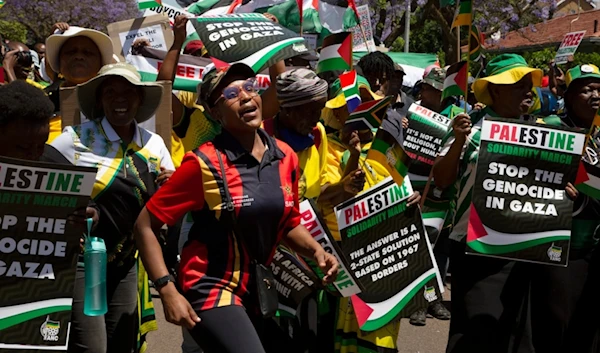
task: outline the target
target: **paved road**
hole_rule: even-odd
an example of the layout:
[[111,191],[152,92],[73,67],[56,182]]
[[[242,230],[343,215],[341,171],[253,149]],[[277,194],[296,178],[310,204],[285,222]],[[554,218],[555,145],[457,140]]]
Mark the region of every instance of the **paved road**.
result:
[[[405,318],[402,322],[400,332],[398,339],[399,353],[444,353],[447,339],[449,325],[449,321],[442,321],[434,319],[428,319],[426,327],[415,327],[409,324]],[[170,324],[165,321],[162,305],[159,299],[155,299],[154,302],[157,314],[159,330],[151,333],[148,336],[149,348],[147,353],[177,353],[181,352],[181,328]],[[449,300],[450,294],[450,289],[444,294],[445,300]]]

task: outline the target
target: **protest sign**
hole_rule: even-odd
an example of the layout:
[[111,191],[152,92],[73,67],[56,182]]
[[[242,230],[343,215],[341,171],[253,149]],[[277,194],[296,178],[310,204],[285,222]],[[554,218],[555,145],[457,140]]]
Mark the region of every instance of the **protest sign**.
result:
[[596,199],[600,199],[600,166],[599,162],[600,148],[600,111],[597,111],[588,135],[587,142],[582,158],[582,164],[578,173],[576,183],[576,188],[583,193]]
[[113,48],[114,52],[125,57],[130,53],[134,41],[139,38],[144,38],[148,40],[152,48],[168,51],[173,42],[173,33],[170,27],[169,20],[165,16],[159,15],[155,15],[148,17],[144,17],[113,23],[107,25],[107,30],[113,42]]
[[316,50],[318,47],[318,35],[316,34],[309,34],[305,33],[301,36],[305,39],[307,44],[310,49]]
[[[349,270],[349,265],[347,260],[339,247],[327,228],[324,221],[316,211],[317,207],[312,200],[305,200],[300,205],[301,224],[304,225],[316,241],[329,253],[337,258],[339,265],[339,269],[337,278],[335,282],[326,287],[330,292],[343,297],[347,297],[362,292],[361,285],[354,276],[353,272]],[[306,259],[308,264],[321,280],[325,276],[316,263],[311,259]]]
[[[172,128],[171,105],[171,95],[167,93],[171,91],[171,81],[158,81],[157,83],[163,86],[163,93],[160,104],[154,116],[138,125],[161,136],[168,150],[170,150],[171,146],[171,132]],[[79,125],[89,120],[80,111],[77,98],[77,92],[76,87],[61,87],[59,94],[61,113],[61,119],[62,127]]]
[[565,188],[569,182],[574,183],[585,142],[585,135],[581,129],[545,125],[498,118],[486,118],[481,129],[480,147],[473,191],[467,238],[468,252],[486,256],[500,257],[515,260],[567,266],[574,202],[566,194]]
[[442,140],[446,134],[451,122],[451,120],[435,112],[417,104],[413,103],[409,108],[409,112],[407,116],[409,123],[406,133],[403,145],[404,149],[412,160],[416,162],[411,164],[411,173],[426,177],[428,176],[432,167],[442,145]]
[[574,55],[578,47],[582,41],[585,35],[586,31],[571,32],[566,34],[557,51],[555,59],[555,64],[567,64],[569,55]]
[[242,62],[254,69],[255,72],[259,72],[263,69],[269,67],[278,62],[307,52],[308,48],[304,38],[290,30],[268,19],[263,14],[248,14],[221,15],[196,18],[191,20],[207,50],[209,55],[227,63]]
[[[145,9],[143,13],[143,17],[148,17],[154,15],[162,15],[168,17],[171,27],[175,26],[174,25],[175,18],[180,15],[183,15],[189,18],[194,17],[194,15],[186,11],[182,8],[177,6],[170,5],[163,1],[161,5],[152,7]],[[189,20],[186,25],[186,31],[187,35],[186,39],[186,43],[184,43],[184,47],[187,42],[191,40],[199,40],[199,37],[194,27]]]
[[[370,14],[368,5],[357,6],[358,13],[360,18],[359,19],[365,34],[365,36],[363,36],[361,29],[359,25],[357,25],[351,28],[353,35],[353,51],[368,51],[372,52],[376,50],[375,43],[373,37],[373,31],[372,27]],[[365,37],[366,36],[367,41],[365,44]]]
[[[197,85],[202,84],[202,75],[206,66],[213,64],[210,59],[196,56],[181,54],[175,72],[176,75],[173,84],[173,89],[197,93]],[[157,76],[166,56],[167,52],[165,51],[148,48],[142,48],[135,50],[132,55],[127,56],[126,61],[137,68],[144,82],[152,82],[156,81]],[[261,92],[267,89],[270,85],[270,78],[268,72],[264,72],[256,76],[259,89]]]
[[96,169],[57,165],[0,158],[0,275],[0,350],[67,350],[76,267],[83,227],[67,222],[67,218],[76,210],[86,210],[96,175]]
[[292,250],[283,245],[279,245],[276,250],[270,266],[274,276],[276,288],[278,292],[279,302],[279,310],[292,316],[296,316],[296,311],[298,307],[306,297],[312,293],[316,288],[320,287],[320,281],[317,277],[302,259]]
[[407,199],[413,192],[408,179],[400,186],[390,177],[365,192],[335,207],[335,211],[342,239],[342,249],[349,261],[350,269],[365,288],[363,292],[351,298],[360,329],[366,331],[376,330],[395,320],[409,316],[417,310],[426,308],[428,304],[441,298],[441,287],[436,280],[437,269],[433,254],[423,226],[421,214],[417,206],[407,207]]

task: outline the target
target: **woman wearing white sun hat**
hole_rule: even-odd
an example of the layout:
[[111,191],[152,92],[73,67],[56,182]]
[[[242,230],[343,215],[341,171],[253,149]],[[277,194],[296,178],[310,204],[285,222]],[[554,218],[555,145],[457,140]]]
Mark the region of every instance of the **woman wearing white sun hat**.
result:
[[104,65],[96,77],[77,87],[78,100],[80,109],[90,121],[77,126],[66,127],[64,133],[51,143],[51,147],[74,165],[99,168],[91,197],[99,208],[99,219],[97,225],[92,231],[92,236],[102,237],[106,244],[108,258],[107,271],[107,286],[108,312],[102,316],[91,317],[83,315],[85,268],[78,266],[74,294],[69,353],[132,353],[137,336],[136,323],[138,319],[138,282],[136,260],[132,234],[133,224],[147,201],[170,176],[174,168],[170,155],[161,137],[137,125],[151,118],[160,104],[163,88],[155,82],[142,82],[139,74],[133,66],[123,63]]
[[[50,143],[62,133],[62,128],[60,112],[60,100],[59,95],[60,87],[72,87],[86,82],[96,76],[101,67],[114,62],[112,40],[105,34],[99,31],[75,26],[70,26],[66,23],[56,23],[53,28],[53,34],[46,39],[46,70],[55,73],[49,77],[55,76],[55,82],[47,88],[46,92],[55,105],[55,114],[50,123],[50,132],[48,143]],[[58,75],[64,78],[59,80]]]

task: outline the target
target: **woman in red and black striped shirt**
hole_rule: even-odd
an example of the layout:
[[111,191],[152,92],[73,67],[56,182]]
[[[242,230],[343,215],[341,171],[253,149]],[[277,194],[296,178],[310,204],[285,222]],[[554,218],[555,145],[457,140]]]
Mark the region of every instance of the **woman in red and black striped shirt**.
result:
[[[252,282],[250,267],[252,261],[265,264],[269,263],[279,241],[284,240],[302,255],[315,259],[327,275],[325,280],[331,280],[337,275],[337,261],[320,246],[300,223],[298,199],[298,161],[295,153],[288,145],[269,136],[260,128],[262,120],[262,101],[256,90],[255,73],[247,65],[235,64],[227,68],[209,72],[204,78],[200,94],[203,103],[214,118],[222,124],[223,131],[214,141],[203,144],[193,153],[187,154],[181,166],[147,204],[137,221],[136,228],[137,243],[149,274],[156,284],[165,308],[165,315],[170,322],[186,326],[206,353],[263,352],[268,351],[265,339],[262,344],[255,328],[264,323],[255,314],[253,299],[249,298]],[[181,262],[178,281],[184,296],[178,293],[174,284],[170,282],[159,244],[154,234],[164,223],[172,225],[185,215],[183,229],[189,229],[189,236],[181,254]],[[228,202],[223,184],[223,171],[234,206],[235,227],[229,213],[223,206]],[[278,351],[291,351],[292,347],[273,347]],[[273,337],[269,337],[268,346],[273,346]],[[223,160],[222,170],[218,156]]]

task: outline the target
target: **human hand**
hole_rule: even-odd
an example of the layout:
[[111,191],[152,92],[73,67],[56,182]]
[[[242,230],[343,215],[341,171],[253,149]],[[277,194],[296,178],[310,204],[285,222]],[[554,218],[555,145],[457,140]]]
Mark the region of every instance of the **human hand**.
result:
[[365,178],[365,173],[361,169],[357,169],[346,176],[342,179],[343,187],[345,191],[351,194],[356,194],[363,190],[366,179]]
[[472,127],[470,116],[463,113],[458,115],[453,119],[452,123],[452,127],[454,131],[456,139],[462,140],[464,142],[466,138],[471,132],[471,125]]
[[54,34],[57,30],[61,33],[63,33],[69,29],[70,27],[68,23],[64,22],[58,22],[54,24],[51,30],[51,34]]
[[173,25],[174,37],[174,43],[177,43],[183,45],[187,35],[186,27],[188,20],[188,18],[184,15],[179,15],[175,18],[174,27]]
[[573,184],[569,182],[566,187],[565,189],[568,196],[572,201],[576,200],[579,195],[579,191],[575,188]]
[[180,326],[184,326],[189,329],[192,329],[200,320],[188,301],[177,291],[173,283],[169,283],[158,290],[163,304],[165,317],[168,322]]
[[413,194],[408,197],[407,204],[408,207],[419,204],[419,203],[421,200],[421,195],[419,191],[414,191]]
[[402,127],[403,129],[407,129],[409,126],[409,119],[408,121],[407,117],[403,117],[402,120]]
[[18,64],[18,57],[19,59],[18,53],[21,51],[17,49],[15,50],[11,50],[5,53],[4,58],[2,64],[6,69],[10,69],[11,70],[15,68]]
[[329,284],[333,282],[337,277],[339,266],[339,264],[336,257],[322,249],[316,251],[314,255],[314,259],[323,273],[324,273],[323,281],[325,284]]
[[277,18],[277,17],[272,14],[268,13],[264,13],[263,15],[270,20],[275,23],[279,23],[278,19]]
[[156,180],[156,182],[159,186],[162,185],[169,180],[172,175],[173,175],[174,171],[168,170],[167,171],[164,167],[160,167],[161,172],[158,176]]

